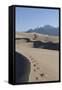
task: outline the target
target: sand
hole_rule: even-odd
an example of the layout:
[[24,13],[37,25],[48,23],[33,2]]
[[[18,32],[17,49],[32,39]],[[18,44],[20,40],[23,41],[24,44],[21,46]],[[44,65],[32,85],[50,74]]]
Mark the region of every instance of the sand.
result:
[[[59,51],[55,50],[51,50],[39,48],[33,48],[33,42],[25,42],[27,41],[23,39],[20,40],[16,40],[16,51],[20,54],[24,55],[29,61],[31,63],[31,67],[30,71],[29,78],[28,82],[39,82],[42,81],[40,82],[47,81],[55,81],[59,80]],[[39,41],[37,40],[46,42],[48,41],[51,41],[55,43],[57,42],[58,44],[59,40],[59,37],[57,36],[50,36],[36,33],[37,35],[37,36],[36,40]],[[22,32],[17,32],[16,34],[16,38],[28,38],[32,41],[33,39],[33,37],[35,33],[22,33],[24,32],[20,33]]]
[[17,32],[16,34],[16,38],[28,38],[33,41],[34,35],[34,34],[38,35],[37,36],[36,40],[39,41],[37,40],[47,42],[49,41],[52,41],[54,43],[58,43],[59,41],[59,37],[57,36],[52,36],[41,34],[37,33],[27,33],[21,32]]
[[33,48],[33,46],[32,42],[24,42],[22,39],[22,42],[18,41],[20,42],[16,41],[16,50],[17,52],[22,54],[26,57],[27,57],[31,64],[31,68],[29,77],[29,81],[27,82],[39,82],[42,81],[40,82],[47,81],[54,81],[59,80],[59,51],[53,50],[44,49],[40,48],[42,49],[38,48]]

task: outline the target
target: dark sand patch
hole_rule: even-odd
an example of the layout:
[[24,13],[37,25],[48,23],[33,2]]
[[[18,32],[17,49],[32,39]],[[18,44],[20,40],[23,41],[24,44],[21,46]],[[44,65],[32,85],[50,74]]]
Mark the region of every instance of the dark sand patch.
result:
[[36,81],[37,80],[40,78],[36,77]]
[[35,67],[36,67],[36,64],[32,65]]
[[40,74],[41,77],[45,76],[44,75],[44,73]]

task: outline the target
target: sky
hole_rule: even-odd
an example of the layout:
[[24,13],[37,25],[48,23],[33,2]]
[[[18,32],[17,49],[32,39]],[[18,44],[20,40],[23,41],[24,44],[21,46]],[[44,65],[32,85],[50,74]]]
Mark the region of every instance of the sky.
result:
[[16,7],[16,32],[22,32],[26,31],[30,29],[35,29],[33,28],[41,27],[46,25],[50,25],[54,27],[59,27],[59,10],[57,9],[50,9],[40,8],[42,9],[36,8],[28,8],[24,7],[26,8],[22,7]]

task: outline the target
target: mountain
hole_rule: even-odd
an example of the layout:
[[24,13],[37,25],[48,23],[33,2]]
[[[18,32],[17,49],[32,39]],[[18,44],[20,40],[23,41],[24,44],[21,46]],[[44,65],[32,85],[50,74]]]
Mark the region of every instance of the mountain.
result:
[[26,32],[30,33],[34,32],[42,34],[51,35],[58,36],[59,34],[59,28],[55,28],[55,27],[48,25],[44,25],[46,26],[36,28],[34,29],[30,29],[27,31]]

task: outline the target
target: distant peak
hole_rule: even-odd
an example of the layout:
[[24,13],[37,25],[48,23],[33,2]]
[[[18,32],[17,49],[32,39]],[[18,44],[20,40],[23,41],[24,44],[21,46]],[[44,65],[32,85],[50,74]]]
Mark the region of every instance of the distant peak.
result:
[[45,26],[32,29],[31,29],[27,31],[28,33],[31,32],[32,33],[33,32],[42,34],[51,35],[58,36],[59,34],[59,28],[57,28],[53,26],[49,25],[45,25]]
[[50,28],[54,28],[54,27],[50,25],[46,25],[43,27]]

